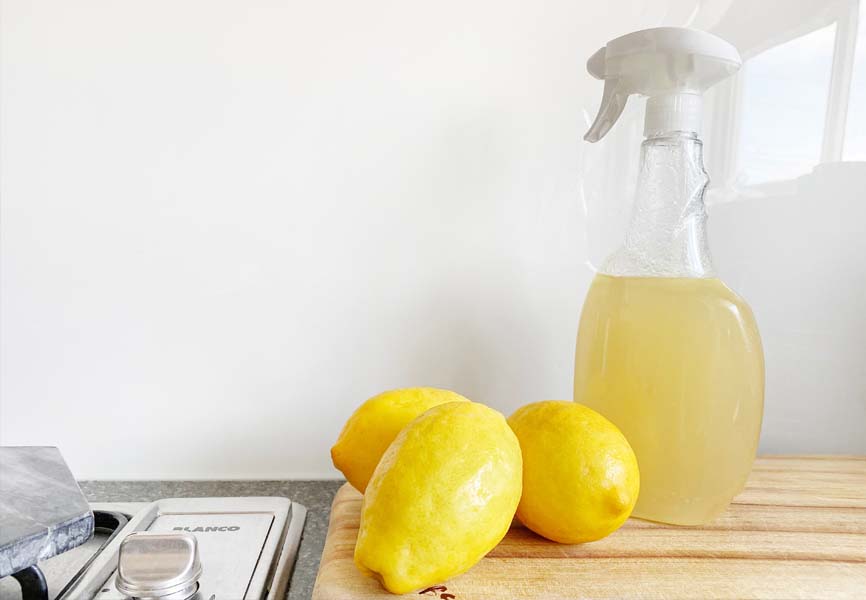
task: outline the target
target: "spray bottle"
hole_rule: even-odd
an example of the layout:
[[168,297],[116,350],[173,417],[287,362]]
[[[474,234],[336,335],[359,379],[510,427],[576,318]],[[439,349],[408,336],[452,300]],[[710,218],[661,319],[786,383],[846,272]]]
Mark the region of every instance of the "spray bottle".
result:
[[764,365],[761,341],[753,314],[747,303],[716,277],[708,245],[703,195],[709,180],[703,166],[700,133],[702,94],[711,86],[734,73],[742,64],[737,50],[726,41],[703,31],[667,27],[640,31],[614,39],[588,59],[588,72],[605,83],[601,108],[585,139],[595,143],[615,124],[631,94],[647,96],[640,169],[633,214],[622,244],[605,262],[591,285],[582,312],[577,339],[574,400],[598,410],[621,429],[637,454],[641,477],[641,489],[634,516],[683,526],[705,523],[723,511],[744,485],[756,453],[763,411]]

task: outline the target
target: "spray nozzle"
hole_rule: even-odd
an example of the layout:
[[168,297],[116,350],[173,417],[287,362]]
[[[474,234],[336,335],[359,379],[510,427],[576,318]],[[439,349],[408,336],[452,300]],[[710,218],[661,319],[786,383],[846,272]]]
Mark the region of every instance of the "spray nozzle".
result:
[[741,65],[739,53],[733,45],[714,35],[698,30],[674,27],[663,27],[634,32],[615,39],[594,53],[587,62],[587,69],[592,76],[605,82],[601,106],[594,122],[584,137],[585,141],[596,142],[606,134],[620,116],[630,95],[637,94],[648,96],[644,133],[648,135],[667,131],[699,131],[701,115],[701,95],[708,88],[737,71]]

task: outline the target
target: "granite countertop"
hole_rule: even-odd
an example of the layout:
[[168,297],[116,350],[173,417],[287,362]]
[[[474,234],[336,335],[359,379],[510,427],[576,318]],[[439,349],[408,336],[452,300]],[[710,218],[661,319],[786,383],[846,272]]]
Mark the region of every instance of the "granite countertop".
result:
[[82,481],[80,487],[90,502],[126,502],[151,501],[163,498],[186,497],[253,496],[279,496],[286,497],[305,506],[308,512],[296,564],[292,576],[287,600],[307,600],[311,597],[326,536],[332,500],[343,482],[339,481]]
[[87,502],[57,448],[51,447],[0,447],[0,578],[20,571],[43,560],[67,551],[86,542],[93,535],[94,519]]

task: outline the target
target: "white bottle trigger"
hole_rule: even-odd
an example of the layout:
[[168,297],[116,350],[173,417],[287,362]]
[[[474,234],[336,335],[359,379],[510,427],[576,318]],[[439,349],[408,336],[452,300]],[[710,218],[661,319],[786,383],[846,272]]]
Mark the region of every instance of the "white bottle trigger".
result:
[[733,45],[715,35],[699,30],[675,27],[662,27],[634,32],[614,39],[593,54],[587,62],[587,70],[592,76],[605,82],[603,97],[596,119],[583,138],[588,142],[597,142],[609,131],[621,114],[630,95],[637,94],[648,96],[644,128],[644,136],[673,131],[700,132],[702,95],[711,86],[736,72],[742,63],[739,53]]

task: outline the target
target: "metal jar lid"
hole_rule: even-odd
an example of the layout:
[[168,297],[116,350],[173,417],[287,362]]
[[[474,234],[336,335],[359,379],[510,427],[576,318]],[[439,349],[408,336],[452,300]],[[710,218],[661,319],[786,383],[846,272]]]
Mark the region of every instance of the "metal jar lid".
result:
[[140,532],[129,534],[122,542],[119,551],[116,584],[117,590],[129,597],[141,600],[186,600],[196,594],[202,570],[196,537],[187,533],[167,534]]

